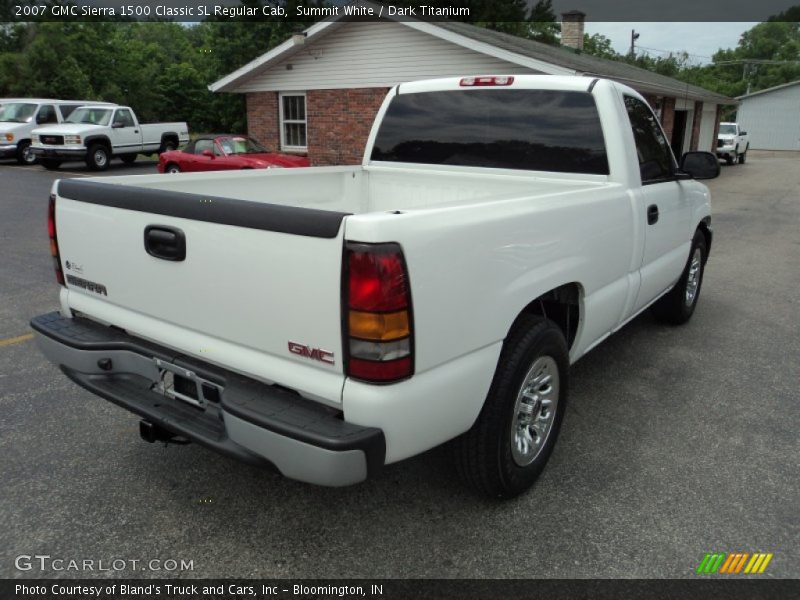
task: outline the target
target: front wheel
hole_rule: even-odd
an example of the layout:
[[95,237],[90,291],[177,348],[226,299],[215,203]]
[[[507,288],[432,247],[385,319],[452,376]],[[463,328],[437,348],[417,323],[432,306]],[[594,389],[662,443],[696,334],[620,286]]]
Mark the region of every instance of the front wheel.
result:
[[699,298],[708,251],[705,236],[701,231],[697,230],[693,238],[688,261],[680,278],[672,290],[659,299],[651,308],[653,315],[660,321],[675,325],[683,324],[691,318]]
[[108,148],[102,144],[94,144],[89,149],[87,156],[86,163],[89,168],[93,170],[102,171],[106,170],[108,168],[110,159],[110,153]]
[[536,315],[521,315],[504,344],[493,381],[482,410],[473,427],[454,442],[457,466],[462,479],[479,491],[493,498],[511,498],[527,490],[542,472],[553,449],[563,420],[568,392],[568,374],[569,362],[567,346],[563,333],[553,321]]
[[738,157],[738,163],[743,165],[746,161],[746,155],[749,148],[749,147],[750,146],[746,147],[744,152]]
[[37,157],[31,150],[31,143],[28,141],[23,141],[18,144],[17,151],[17,160],[20,165],[34,165],[37,161]]

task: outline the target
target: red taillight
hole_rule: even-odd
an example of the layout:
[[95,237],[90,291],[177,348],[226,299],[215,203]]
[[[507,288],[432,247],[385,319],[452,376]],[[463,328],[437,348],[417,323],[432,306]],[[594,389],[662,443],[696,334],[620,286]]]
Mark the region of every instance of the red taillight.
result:
[[408,377],[411,373],[412,366],[410,357],[406,357],[398,360],[383,362],[370,361],[354,358],[351,356],[349,360],[349,369],[348,374],[352,377],[367,381],[387,383]]
[[496,86],[508,86],[512,84],[514,80],[514,76],[479,76],[475,77],[465,77],[460,80],[460,86],[465,87]]
[[52,193],[49,198],[48,211],[48,233],[50,245],[50,251],[53,261],[57,280],[60,285],[65,285],[64,275],[61,267],[60,256],[57,239],[55,214],[56,212],[56,196]]
[[362,252],[350,250],[348,263],[349,269],[349,305],[351,309],[372,312],[394,311],[405,307],[407,303],[407,288],[402,256],[399,252],[393,252],[381,253],[373,251]]
[[347,357],[346,372],[348,376],[375,383],[388,383],[409,377],[413,372],[413,336],[410,289],[405,263],[401,248],[396,244],[355,244],[348,244],[346,251],[344,291],[345,295],[343,305],[344,341]]

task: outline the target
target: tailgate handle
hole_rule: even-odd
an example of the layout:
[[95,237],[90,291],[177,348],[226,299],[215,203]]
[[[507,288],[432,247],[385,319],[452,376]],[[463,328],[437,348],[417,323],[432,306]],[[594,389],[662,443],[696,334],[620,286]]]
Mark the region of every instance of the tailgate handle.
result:
[[144,246],[148,254],[156,258],[172,261],[184,261],[186,253],[186,246],[185,235],[183,231],[177,228],[165,226],[151,225],[145,228],[144,233]]

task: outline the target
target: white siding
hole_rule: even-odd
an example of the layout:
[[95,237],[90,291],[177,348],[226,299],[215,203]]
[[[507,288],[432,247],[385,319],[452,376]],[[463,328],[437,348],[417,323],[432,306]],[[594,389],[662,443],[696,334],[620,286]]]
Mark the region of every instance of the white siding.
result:
[[703,103],[698,146],[697,150],[712,152],[716,150],[716,141],[714,137],[717,105]]
[[271,67],[263,74],[257,74],[235,87],[235,92],[245,92],[378,87],[389,87],[403,82],[435,77],[484,74],[508,74],[537,73],[534,70],[467,49],[415,30],[400,23],[350,23],[296,54]]
[[748,134],[751,148],[770,150],[800,150],[800,84],[742,99],[737,116],[737,121]]

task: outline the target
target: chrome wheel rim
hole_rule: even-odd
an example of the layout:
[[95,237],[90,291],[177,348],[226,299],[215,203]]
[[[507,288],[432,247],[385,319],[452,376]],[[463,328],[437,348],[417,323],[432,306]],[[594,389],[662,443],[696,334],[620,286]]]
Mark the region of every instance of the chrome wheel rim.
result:
[[172,166],[167,169],[167,173],[172,174],[176,174],[180,172],[180,170],[176,167]]
[[22,155],[23,161],[27,164],[33,164],[36,160],[36,155],[32,151],[31,147],[27,145],[27,147],[23,149]]
[[105,152],[101,150],[97,150],[94,154],[94,158],[95,164],[99,167],[104,167],[107,161],[107,157]]
[[700,248],[696,248],[692,256],[689,268],[687,279],[685,295],[685,303],[687,307],[692,305],[694,303],[699,285],[702,268],[702,254]]
[[543,356],[536,359],[525,376],[517,394],[511,425],[511,447],[513,460],[519,467],[529,466],[540,454],[552,430],[559,398],[559,372],[555,360],[549,356]]

